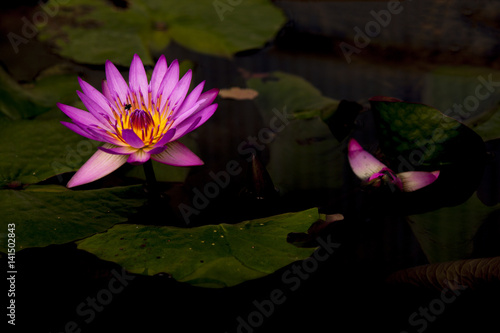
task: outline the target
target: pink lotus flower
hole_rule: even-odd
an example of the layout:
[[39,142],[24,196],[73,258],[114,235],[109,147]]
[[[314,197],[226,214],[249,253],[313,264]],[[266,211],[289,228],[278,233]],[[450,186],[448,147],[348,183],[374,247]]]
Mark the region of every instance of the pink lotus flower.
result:
[[68,183],[66,187],[72,187],[91,182],[106,176],[127,162],[135,165],[144,163],[150,159],[166,164],[177,166],[187,166],[202,165],[203,161],[185,146],[176,140],[205,123],[215,112],[218,104],[212,104],[218,93],[218,89],[212,89],[202,94],[204,80],[187,95],[192,76],[191,69],[179,80],[179,66],[176,59],[168,66],[163,54],[155,65],[149,84],[143,64],[138,55],[134,55],[130,68],[128,84],[113,64],[108,60],[105,65],[106,79],[102,86],[102,93],[83,80],[78,79],[83,92],[76,92],[89,112],[68,105],[58,104],[59,107],[74,123],[60,122],[78,134],[93,140],[105,142],[99,149],[75,174]]
[[351,167],[356,176],[370,185],[374,187],[380,187],[384,183],[396,186],[400,191],[407,192],[415,191],[431,184],[438,178],[440,171],[427,172],[421,171],[414,171],[402,172],[397,174],[381,162],[368,152],[363,149],[355,139],[350,139],[348,146],[348,159]]

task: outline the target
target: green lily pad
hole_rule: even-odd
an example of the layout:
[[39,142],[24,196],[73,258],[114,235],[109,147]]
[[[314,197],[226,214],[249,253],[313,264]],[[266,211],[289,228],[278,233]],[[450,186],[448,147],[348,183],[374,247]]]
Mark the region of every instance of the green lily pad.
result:
[[33,184],[54,176],[67,172],[78,170],[97,149],[100,143],[83,137],[76,134],[58,122],[52,119],[45,120],[35,119],[36,120],[0,121],[0,188],[12,183]]
[[171,274],[176,280],[198,286],[211,287],[220,287],[233,286],[242,282],[267,275],[286,265],[298,260],[305,259],[313,253],[314,248],[299,248],[287,243],[287,234],[296,231],[306,231],[319,217],[318,210],[316,208],[296,213],[290,213],[233,224],[208,225],[194,228],[181,228],[166,226],[152,226],[125,224],[117,225],[105,232],[93,236],[78,242],[78,248],[92,253],[104,260],[116,262],[132,273],[151,275],[162,273]]
[[[34,185],[22,190],[0,190],[0,210],[2,214],[0,225],[6,232],[8,224],[15,224],[16,246],[17,251],[32,247],[42,247],[53,244],[61,244],[87,237],[98,232],[104,231],[114,224],[127,221],[127,215],[133,213],[135,208],[141,206],[146,200],[141,186],[120,187],[83,191],[73,191],[58,185]],[[7,245],[4,238],[0,244],[0,251],[7,252]]]
[[88,1],[76,0],[62,5],[53,0],[47,5],[59,7],[58,14],[45,25],[40,27],[40,40],[51,42],[59,54],[81,63],[102,64],[108,59],[117,64],[128,66],[134,53],[138,54],[145,64],[153,64],[152,53],[157,53],[164,49],[173,40],[180,45],[198,52],[214,55],[230,57],[237,52],[261,47],[276,34],[285,21],[283,13],[268,0],[246,0],[235,6],[226,5],[227,10],[218,10],[217,1],[207,0],[170,1],[150,0],[141,0],[126,2],[125,8],[117,8],[110,2],[95,0]]
[[469,153],[484,151],[484,145],[482,139],[468,127],[456,120],[445,115],[435,108],[423,104],[394,101],[381,98],[371,99],[371,104],[374,114],[382,151],[394,162],[400,162],[401,157],[418,166],[423,166],[430,169],[461,162],[470,158]]
[[422,100],[426,104],[431,105],[443,111],[445,114],[463,122],[481,136],[484,141],[495,139],[500,137],[500,94],[498,91],[498,86],[500,82],[500,72],[490,68],[474,67],[441,67],[426,76]]
[[485,141],[493,140],[499,138],[500,138],[500,108],[498,108],[489,114],[489,118],[473,123],[469,126]]
[[72,74],[57,72],[50,75],[44,75],[40,77],[32,83],[22,86],[13,80],[4,70],[0,69],[0,114],[9,119],[16,120],[30,118],[34,117],[54,108],[57,102],[68,103],[76,99],[75,91],[78,87],[77,75]]
[[12,119],[19,119],[28,117],[45,111],[44,108],[40,108],[33,100],[32,96],[31,96],[7,74],[4,70],[0,68],[0,113],[5,117]]
[[462,204],[476,191],[481,181],[487,157],[485,144],[480,136],[464,124],[442,113],[437,109],[423,104],[402,102],[388,97],[375,97],[370,100],[381,150],[384,154],[383,161],[393,170],[397,173],[407,171],[440,171],[437,181],[419,191],[407,193],[400,197],[402,201],[398,206],[402,207],[415,208],[423,207],[435,209],[445,206],[452,206]]
[[302,119],[291,120],[284,130],[278,133],[274,141],[269,144],[270,159],[266,167],[275,185],[284,193],[296,190],[337,189],[341,187],[343,182],[342,172],[346,154],[342,150],[342,145],[334,138],[326,124],[318,118]]
[[[496,71],[491,68],[466,66],[454,67],[443,66],[427,74],[425,78],[425,82],[422,94],[422,102],[435,108],[441,110],[447,115],[463,122],[468,125],[478,121],[483,117],[496,110],[500,101],[500,94],[497,86],[500,81],[500,72]],[[488,83],[489,79],[496,86],[490,86]]]
[[[272,180],[282,193],[297,190],[332,188],[340,188],[342,180],[341,174],[345,155],[341,150],[341,146],[329,130],[328,121],[339,107],[339,101],[323,96],[320,91],[307,81],[298,76],[280,72],[274,72],[263,78],[252,78],[247,81],[248,87],[255,90],[259,93],[255,101],[267,127],[277,125],[274,138],[268,145],[270,152],[270,160],[267,167]],[[273,122],[276,117],[281,122]]]
[[469,200],[459,206],[442,208],[428,213],[410,216],[410,225],[429,261],[432,263],[463,259],[468,257],[472,251],[472,240],[478,229],[486,217],[495,210],[500,209],[500,204],[490,207],[484,205],[476,195],[472,195]]
[[295,118],[308,119],[315,117],[326,119],[335,111],[339,104],[339,101],[322,95],[319,90],[306,80],[298,76],[282,72],[273,72],[263,78],[252,78],[246,81],[248,87],[255,90],[259,93],[255,101],[262,111],[265,123],[269,123],[272,115],[269,111],[275,108],[279,109],[286,107],[287,111],[292,114]]

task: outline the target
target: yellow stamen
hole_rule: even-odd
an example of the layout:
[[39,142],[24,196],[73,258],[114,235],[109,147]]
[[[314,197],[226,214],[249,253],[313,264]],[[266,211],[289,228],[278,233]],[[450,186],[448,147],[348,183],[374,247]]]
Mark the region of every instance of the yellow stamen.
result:
[[172,125],[170,119],[172,113],[169,109],[167,100],[161,111],[162,100],[162,95],[158,96],[155,104],[151,99],[151,93],[148,93],[148,101],[144,101],[143,96],[139,96],[132,94],[127,95],[125,103],[116,102],[116,112],[114,107],[112,111],[114,118],[110,122],[112,126],[116,129],[116,132],[108,132],[108,134],[124,143],[126,143],[123,139],[121,134],[124,129],[132,129],[143,141],[146,147],[153,145],[160,140],[165,133],[169,130]]

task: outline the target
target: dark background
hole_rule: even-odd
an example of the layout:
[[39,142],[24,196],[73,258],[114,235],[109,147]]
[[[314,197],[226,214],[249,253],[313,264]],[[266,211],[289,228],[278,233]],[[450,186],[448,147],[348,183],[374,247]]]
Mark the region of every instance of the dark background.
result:
[[[16,257],[20,273],[17,278],[17,328],[39,332],[63,332],[67,322],[75,321],[84,332],[152,331],[181,332],[237,332],[238,316],[246,319],[256,308],[252,301],[268,300],[273,289],[283,290],[286,300],[283,304],[276,305],[272,314],[252,331],[259,332],[357,332],[381,330],[385,332],[416,332],[421,325],[411,326],[408,317],[441,296],[441,291],[432,288],[386,283],[386,275],[396,270],[428,263],[404,218],[396,216],[379,216],[369,219],[354,205],[348,218],[330,231],[341,246],[292,292],[281,277],[292,265],[266,277],[223,289],[204,289],[177,282],[165,275],[149,277],[139,275],[88,324],[74,311],[79,304],[108,286],[113,269],[121,273],[120,266],[100,260],[70,244],[23,250]],[[365,104],[368,98],[378,95],[393,96],[406,101],[421,101],[427,73],[440,66],[481,66],[500,69],[500,3],[493,1],[418,1],[404,2],[405,9],[365,48],[347,63],[338,45],[342,42],[352,43],[354,26],[362,26],[371,19],[369,11],[387,8],[383,1],[274,1],[287,15],[288,21],[274,40],[261,49],[239,53],[231,60],[198,54],[173,43],[164,52],[171,59],[190,59],[197,65],[193,81],[207,80],[206,87],[245,86],[239,69],[259,73],[279,70],[298,75],[313,83],[324,95],[338,100],[345,99]],[[187,195],[192,184],[207,182],[209,170],[224,170],[227,161],[234,159],[247,165],[236,149],[239,143],[265,126],[252,101],[219,100],[219,108],[213,118],[198,130],[199,137],[211,139],[198,141],[205,166],[191,173],[185,184],[168,184],[169,195]],[[333,200],[339,193],[322,192],[292,193],[268,203],[255,202],[240,194],[250,181],[244,171],[191,225],[197,225],[233,221],[316,206],[332,210],[346,204]],[[36,1],[1,4],[0,28],[2,32],[1,64],[18,82],[30,82],[43,69],[64,60],[53,54],[48,46],[33,39],[15,54],[5,37],[9,31],[20,32],[22,25],[21,18],[36,10]],[[499,308],[499,286],[489,285],[465,291],[425,328],[425,332],[451,332],[469,329],[479,332],[497,331],[496,318]],[[71,64],[95,86],[103,78],[103,68]],[[497,249],[487,249],[481,256],[500,255]],[[268,157],[265,149],[260,157],[265,164]],[[498,228],[498,214],[491,230]]]

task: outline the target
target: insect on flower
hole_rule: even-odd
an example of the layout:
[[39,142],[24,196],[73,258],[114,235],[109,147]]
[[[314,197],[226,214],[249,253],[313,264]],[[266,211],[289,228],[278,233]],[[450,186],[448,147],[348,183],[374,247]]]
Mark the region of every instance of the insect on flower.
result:
[[202,165],[203,161],[185,146],[176,140],[199,127],[211,117],[217,108],[217,104],[212,104],[218,93],[218,89],[212,89],[202,93],[204,81],[199,84],[187,95],[193,73],[189,70],[179,81],[179,65],[176,59],[168,67],[165,57],[161,56],[155,66],[149,83],[142,61],[138,55],[134,55],[130,68],[128,84],[114,65],[108,60],[105,65],[106,79],[102,86],[102,93],[83,80],[79,79],[82,92],[76,92],[89,112],[77,108],[59,103],[58,107],[74,122],[60,122],[81,136],[106,143],[76,172],[66,186],[72,187],[91,182],[106,176],[127,162],[135,165],[142,164],[151,159],[161,163],[177,166],[189,166]]
[[348,146],[348,159],[351,167],[356,176],[370,185],[374,187],[379,187],[383,184],[388,184],[395,187],[402,192],[412,192],[422,188],[431,184],[438,178],[440,171],[427,172],[423,171],[412,171],[402,172],[397,174],[361,147],[361,145],[354,139],[350,139]]

